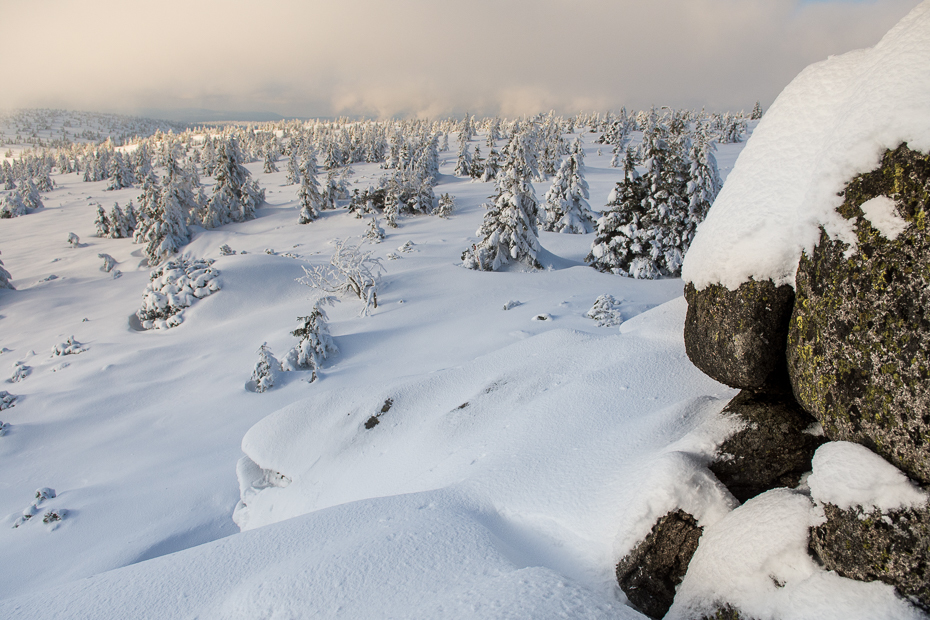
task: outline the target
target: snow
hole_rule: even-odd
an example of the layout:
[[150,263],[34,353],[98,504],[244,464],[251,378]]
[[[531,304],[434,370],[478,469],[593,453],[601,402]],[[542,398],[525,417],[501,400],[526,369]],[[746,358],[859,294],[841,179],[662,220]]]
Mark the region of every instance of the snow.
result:
[[808,553],[808,531],[812,524],[813,506],[808,497],[794,490],[775,489],[751,499],[705,530],[685,578],[678,590],[674,604],[666,616],[666,620],[685,620],[713,612],[721,601],[729,602],[748,617],[764,620],[783,618],[802,620],[846,620],[853,618],[915,619],[925,617],[897,596],[891,586],[876,582],[868,583],[856,582],[818,568]]
[[870,223],[875,228],[884,236],[888,239],[893,241],[902,233],[907,226],[907,221],[897,215],[894,201],[886,196],[878,196],[863,203],[861,207],[865,217]]
[[801,252],[810,252],[818,241],[821,226],[832,236],[855,246],[852,224],[834,211],[843,199],[838,195],[853,176],[876,169],[884,152],[906,142],[913,149],[930,153],[930,18],[930,2],[924,1],[885,35],[875,47],[851,52],[809,66],[785,88],[758,124],[694,240],[683,267],[683,279],[700,289],[717,282],[733,290],[750,279],[771,279],[777,284],[793,284]]
[[[0,290],[2,363],[28,368],[3,415],[0,466],[0,617],[251,618],[343,617],[542,618],[640,618],[615,585],[614,566],[666,512],[682,507],[721,541],[731,532],[771,542],[763,566],[786,579],[795,574],[801,495],[783,501],[783,528],[752,534],[752,523],[767,523],[764,512],[741,508],[706,468],[716,448],[733,427],[718,413],[735,393],[694,369],[685,355],[682,332],[686,308],[680,280],[637,281],[598,272],[582,264],[594,236],[541,233],[540,271],[489,273],[463,269],[459,255],[472,244],[492,185],[453,178],[454,156],[445,154],[437,191],[456,195],[453,217],[402,217],[372,251],[385,265],[376,310],[364,317],[352,295],[326,312],[338,354],[324,361],[313,384],[307,371],[280,372],[264,394],[247,389],[259,345],[281,357],[297,343],[291,333],[318,293],[299,283],[303,268],[327,264],[337,241],[364,235],[367,223],[341,211],[324,211],[316,222],[298,225],[297,186],[285,186],[286,171],[262,175],[260,161],[247,166],[267,191],[268,203],[252,221],[194,232],[180,259],[214,259],[220,291],[184,308],[184,321],[170,329],[140,331],[136,315],[151,277],[138,244],[93,236],[96,205],[135,198],[139,189],[105,191],[106,182],[83,183],[77,175],[55,176],[58,188],[44,195],[45,208],[0,224],[3,260],[18,290]],[[757,574],[747,595],[796,618],[816,593],[819,609],[845,609],[850,620],[900,608],[884,586],[849,582],[804,564],[796,602],[773,590]],[[588,148],[585,169],[594,208],[602,205],[622,173]],[[620,328],[600,327],[585,314],[602,294],[614,297]],[[376,164],[357,164],[350,182],[364,189],[384,173]],[[720,145],[721,172],[726,172],[743,145]],[[123,277],[101,272],[99,253],[115,259]],[[65,357],[50,355],[55,344],[85,350]],[[76,248],[65,242],[71,230],[84,241]],[[37,503],[36,488],[58,491]],[[25,509],[35,515],[14,530]],[[776,535],[789,551],[777,553]],[[694,602],[707,594],[695,585]]]
[[847,442],[830,442],[820,447],[815,454],[812,464],[813,470],[807,481],[812,497],[819,503],[830,503],[842,509],[861,507],[867,511],[874,509],[886,511],[908,507],[926,506],[930,496],[914,484],[898,469],[868,449],[858,444]]

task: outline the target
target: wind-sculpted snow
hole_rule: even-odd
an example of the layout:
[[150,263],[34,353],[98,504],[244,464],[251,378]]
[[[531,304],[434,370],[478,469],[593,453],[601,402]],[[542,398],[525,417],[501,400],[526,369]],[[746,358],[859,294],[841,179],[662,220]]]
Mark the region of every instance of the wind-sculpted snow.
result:
[[843,241],[855,245],[851,224],[833,210],[843,202],[838,194],[853,176],[876,168],[884,151],[906,142],[911,148],[926,153],[930,148],[930,2],[920,4],[873,48],[855,51],[811,65],[791,82],[767,111],[737,161],[686,256],[682,277],[700,289],[717,282],[733,290],[750,278],[771,279],[778,285],[793,284],[801,251],[811,251],[819,238],[819,226]]

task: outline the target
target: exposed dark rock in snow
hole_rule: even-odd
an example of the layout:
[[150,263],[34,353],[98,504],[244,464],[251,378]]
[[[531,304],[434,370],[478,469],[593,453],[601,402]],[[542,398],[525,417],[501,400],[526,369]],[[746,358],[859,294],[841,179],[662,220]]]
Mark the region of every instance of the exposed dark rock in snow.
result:
[[732,387],[743,389],[758,389],[781,377],[784,361],[784,352],[794,295],[792,288],[786,284],[777,288],[771,280],[745,282],[734,292],[721,285],[712,285],[699,291],[689,282],[685,290],[688,306],[684,335],[687,354],[692,362],[707,375]]
[[[854,222],[857,248],[823,234],[812,255],[802,256],[797,276],[797,300],[791,322],[787,356],[790,376],[798,401],[821,422],[829,439],[852,441],[867,446],[925,485],[930,483],[930,362],[926,353],[930,348],[930,235],[926,234],[928,204],[930,200],[930,158],[901,145],[894,151],[887,151],[878,170],[855,177],[847,186],[840,214]],[[883,203],[888,213],[867,215],[861,207]]]
[[728,438],[719,448],[710,469],[740,502],[776,487],[796,487],[803,474],[811,470],[811,460],[816,449],[825,440],[808,431],[817,422],[799,406],[789,394],[782,392],[755,392],[744,390],[731,401],[723,411],[723,415],[736,416],[744,428]]
[[859,508],[845,510],[826,503],[823,507],[826,518],[825,522],[811,529],[810,549],[815,556],[828,569],[848,578],[866,581],[880,581],[894,586],[898,592],[925,611],[930,611],[930,505],[883,512],[877,509],[867,512]]
[[673,603],[676,588],[683,579],[692,556],[697,548],[703,530],[692,515],[680,510],[665,515],[657,522],[648,536],[617,564],[616,573],[619,585],[633,605],[651,618],[662,618]]

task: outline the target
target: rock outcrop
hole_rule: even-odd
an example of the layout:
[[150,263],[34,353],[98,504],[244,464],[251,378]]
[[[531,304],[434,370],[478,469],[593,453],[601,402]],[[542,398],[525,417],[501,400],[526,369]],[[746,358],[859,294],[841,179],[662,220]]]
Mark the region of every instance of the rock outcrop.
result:
[[713,285],[698,291],[690,284],[686,285],[685,294],[688,304],[684,335],[686,350],[690,360],[707,375],[731,387],[742,389],[759,389],[781,379],[785,363],[785,346],[794,297],[794,290],[787,285],[777,287],[771,280],[745,282],[734,292],[721,285]]
[[[787,354],[789,372],[796,396],[801,405],[822,423],[827,438],[851,441],[867,446],[923,484],[930,484],[930,253],[927,213],[930,203],[930,158],[903,146],[886,153],[878,170],[857,177],[847,186],[840,214],[854,223],[857,244],[854,248],[823,233],[811,256],[802,256],[796,279],[797,298],[790,324]],[[868,204],[884,206],[887,212],[865,213],[861,207]]]
[[676,589],[684,577],[703,531],[693,516],[681,510],[663,516],[654,526],[650,534],[619,562],[616,568],[618,583],[632,604],[649,617],[661,619],[672,605]]
[[825,521],[811,530],[810,550],[824,567],[844,577],[865,581],[880,581],[894,586],[899,593],[924,610],[930,612],[930,505],[918,508],[906,508],[883,512],[877,509],[866,512],[860,506],[853,509],[841,509],[831,504],[824,504]]
[[775,391],[755,392],[744,390],[727,405],[721,414],[736,417],[743,428],[729,437],[719,448],[710,469],[741,503],[772,488],[797,486],[803,474],[811,470],[811,460],[817,447],[826,439],[815,432],[816,421],[796,403],[789,393]]

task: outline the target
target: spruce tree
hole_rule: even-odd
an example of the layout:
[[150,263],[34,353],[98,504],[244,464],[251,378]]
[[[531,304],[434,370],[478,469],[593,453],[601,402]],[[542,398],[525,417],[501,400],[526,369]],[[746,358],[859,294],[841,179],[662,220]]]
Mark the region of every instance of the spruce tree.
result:
[[110,221],[105,212],[104,208],[98,204],[96,212],[97,216],[94,222],[95,228],[95,235],[102,238],[110,236],[111,226]]
[[219,145],[214,172],[216,181],[212,196],[207,203],[203,219],[204,228],[214,228],[232,222],[240,222],[254,219],[254,212],[264,201],[264,192],[258,188],[257,184],[250,180],[250,173],[241,163],[244,158],[235,137],[230,137]]
[[319,299],[315,302],[309,316],[299,317],[300,327],[291,333],[300,340],[298,345],[287,354],[283,366],[289,370],[312,370],[311,383],[317,379],[317,370],[325,359],[338,353],[338,348],[333,341],[328,326],[328,318],[322,305],[331,304],[335,302],[335,297],[327,296]]
[[592,232],[594,216],[586,200],[589,196],[588,184],[584,178],[584,159],[583,146],[580,136],[574,142],[571,154],[562,163],[545,198],[546,202],[540,219],[544,229],[551,232],[582,234]]
[[322,208],[323,200],[319,190],[319,184],[316,177],[316,166],[311,158],[307,158],[300,166],[300,186],[297,197],[301,208],[299,218],[299,224],[306,224],[319,218],[319,212]]
[[468,177],[472,175],[472,158],[467,141],[460,138],[460,145],[456,167],[453,173],[457,176],[464,177]]
[[505,151],[506,163],[497,179],[497,192],[493,203],[485,205],[488,210],[477,233],[483,239],[462,253],[463,267],[488,271],[498,271],[513,260],[531,268],[540,269],[541,265],[536,258],[539,250],[537,223],[538,204],[531,181],[535,171],[526,151],[525,137],[515,133]]

